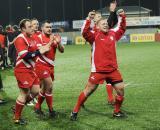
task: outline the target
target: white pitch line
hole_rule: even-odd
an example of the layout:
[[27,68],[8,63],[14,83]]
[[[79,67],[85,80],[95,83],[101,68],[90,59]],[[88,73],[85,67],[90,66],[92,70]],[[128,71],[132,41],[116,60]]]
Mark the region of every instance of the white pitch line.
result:
[[149,82],[143,83],[136,83],[128,82],[130,83],[126,83],[125,86],[125,87],[130,86],[129,88],[134,87],[146,85],[160,85],[160,83],[153,83]]
[[131,85],[131,83],[127,83],[123,86],[126,87],[128,86]]

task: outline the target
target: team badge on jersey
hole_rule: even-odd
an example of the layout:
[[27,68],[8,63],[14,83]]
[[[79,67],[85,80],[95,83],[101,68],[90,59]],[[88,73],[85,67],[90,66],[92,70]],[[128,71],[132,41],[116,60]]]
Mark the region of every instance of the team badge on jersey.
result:
[[43,75],[47,75],[48,73],[48,71],[44,71]]
[[30,84],[26,81],[23,81],[25,82],[22,84],[27,85]]

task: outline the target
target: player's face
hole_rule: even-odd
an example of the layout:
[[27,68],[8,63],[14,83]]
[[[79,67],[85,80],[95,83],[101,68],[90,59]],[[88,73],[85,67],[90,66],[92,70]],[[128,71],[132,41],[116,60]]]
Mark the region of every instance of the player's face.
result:
[[23,31],[28,35],[32,35],[33,34],[33,30],[32,27],[31,22],[27,21],[25,24],[25,28],[23,28]]
[[94,20],[95,23],[102,18],[102,15],[98,13],[96,15],[95,13]]
[[109,27],[108,26],[107,19],[105,19],[100,21],[99,21],[98,25],[98,29],[103,32],[108,32]]
[[49,35],[53,34],[52,33],[52,24],[50,23],[45,23],[42,28],[43,33]]
[[31,21],[33,31],[38,31],[39,26],[39,22],[36,20],[32,20],[32,23]]

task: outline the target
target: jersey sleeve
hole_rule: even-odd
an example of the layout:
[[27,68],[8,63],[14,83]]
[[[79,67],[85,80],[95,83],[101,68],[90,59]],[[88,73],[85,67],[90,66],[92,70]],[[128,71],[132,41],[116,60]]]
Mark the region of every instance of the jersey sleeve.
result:
[[81,32],[85,40],[87,41],[91,44],[93,44],[93,43],[95,39],[95,34],[92,30],[91,32],[90,24],[91,26],[91,20],[86,20],[83,25],[81,29]]
[[122,37],[126,30],[126,15],[120,15],[118,18],[118,22],[117,27],[116,27],[113,29],[111,29],[111,33],[112,31],[115,35],[115,37],[117,41]]
[[28,47],[23,38],[18,37],[15,41],[14,43],[18,56],[22,58],[28,53]]

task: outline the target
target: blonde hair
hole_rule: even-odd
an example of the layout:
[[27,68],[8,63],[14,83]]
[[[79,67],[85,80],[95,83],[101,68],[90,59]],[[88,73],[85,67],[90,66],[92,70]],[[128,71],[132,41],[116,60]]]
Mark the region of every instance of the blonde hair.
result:
[[98,25],[100,21],[105,20],[107,21],[107,18],[105,17],[103,17],[99,19],[96,24]]

